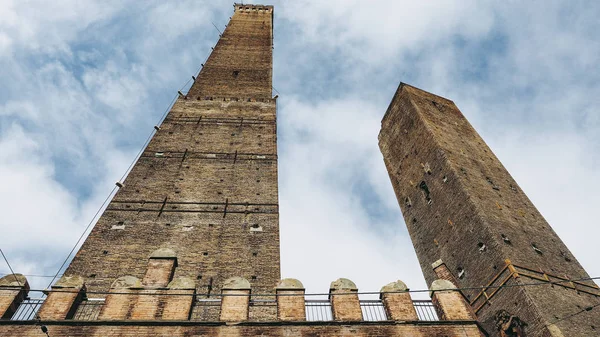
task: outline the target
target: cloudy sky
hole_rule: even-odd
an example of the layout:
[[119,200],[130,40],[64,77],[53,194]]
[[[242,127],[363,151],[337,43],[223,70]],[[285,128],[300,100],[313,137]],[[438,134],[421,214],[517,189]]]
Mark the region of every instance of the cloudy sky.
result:
[[[490,1],[456,0],[434,1],[276,0],[275,15],[274,86],[278,93],[282,276],[300,278],[311,292],[327,292],[330,281],[342,276],[354,280],[362,291],[378,291],[382,285],[400,278],[414,289],[426,288],[376,143],[381,119],[400,80],[454,100],[590,274],[600,276],[597,244],[600,231],[594,211],[600,202],[600,74],[597,67],[600,60],[600,1]],[[113,188],[176,93],[198,69],[219,37],[214,25],[222,30],[233,10],[231,1],[200,0],[156,1],[0,0],[0,244],[16,272],[32,275],[53,275],[104,199]],[[48,279],[31,276],[32,285],[43,288]],[[9,270],[0,263],[0,274]]]

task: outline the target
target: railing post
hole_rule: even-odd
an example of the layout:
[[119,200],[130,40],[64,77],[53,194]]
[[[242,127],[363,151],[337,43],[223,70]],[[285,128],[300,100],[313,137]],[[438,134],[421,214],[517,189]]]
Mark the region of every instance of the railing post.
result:
[[63,276],[58,282],[51,287],[52,291],[49,292],[46,299],[39,310],[38,315],[41,319],[48,320],[61,320],[70,318],[74,315],[78,305],[85,294],[86,287],[85,289],[84,279],[80,276]]
[[471,311],[468,304],[465,301],[461,293],[457,290],[456,286],[447,280],[439,279],[433,282],[430,288],[430,294],[435,307],[441,320],[476,320]]
[[418,317],[410,295],[408,287],[402,281],[398,280],[398,281],[390,283],[380,289],[380,298],[384,306],[387,317],[389,320],[400,321],[414,321],[418,320]]
[[194,296],[196,288],[194,281],[188,278],[183,277],[179,277],[169,283],[167,294],[177,294],[172,296],[164,296],[163,302],[164,302],[162,317],[163,320],[188,320],[190,316],[195,297]]
[[98,319],[101,320],[123,320],[127,318],[131,309],[137,300],[138,294],[143,287],[141,281],[137,278],[133,276],[124,276],[117,279],[111,286],[110,292],[106,298],[105,303],[100,312]]
[[27,279],[21,274],[11,274],[0,278],[0,319],[10,319],[17,310],[19,305],[27,296],[30,288]]
[[248,320],[249,314],[249,303],[251,288],[249,281],[240,277],[233,277],[226,280],[222,288],[222,295],[220,318],[221,321],[226,321],[235,322]]
[[280,281],[276,287],[277,303],[277,319],[284,321],[305,321],[306,319],[305,296],[304,298],[305,290],[303,285],[299,280],[288,278]]
[[330,287],[329,296],[332,303],[332,309],[333,319],[339,321],[360,321],[363,319],[359,299],[357,294],[358,290],[355,284],[350,279],[341,278],[331,283]]

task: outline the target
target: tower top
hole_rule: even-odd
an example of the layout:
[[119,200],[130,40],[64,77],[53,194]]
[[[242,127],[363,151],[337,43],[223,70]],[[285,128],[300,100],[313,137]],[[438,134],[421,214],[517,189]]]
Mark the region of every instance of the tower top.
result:
[[237,12],[246,12],[273,13],[274,6],[270,5],[263,5],[257,4],[259,5],[247,4],[235,3],[234,6],[234,11]]

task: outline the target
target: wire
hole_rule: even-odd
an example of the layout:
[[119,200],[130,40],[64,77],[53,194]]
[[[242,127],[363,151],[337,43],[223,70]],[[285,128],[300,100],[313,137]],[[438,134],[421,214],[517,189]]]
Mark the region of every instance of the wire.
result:
[[11,266],[2,249],[0,249],[0,253],[1,253],[11,272],[17,282],[20,288],[22,286],[16,275],[13,270]]
[[70,257],[73,253],[85,235],[85,234],[94,222],[94,221],[104,206],[111,197],[114,192],[117,188],[117,186],[114,186],[110,193],[105,199],[100,207],[96,212],[93,217],[88,224],[83,232],[80,236],[75,244],[61,265],[52,279],[49,283],[47,287],[49,288],[58,276],[60,272],[67,262]]
[[[587,281],[600,279],[600,277],[596,277],[584,278],[567,281],[554,282],[550,283],[546,282],[528,283],[509,285],[507,284],[498,286],[482,287],[471,287],[457,288],[439,289],[435,291],[455,291],[481,289],[485,289],[496,288],[501,289],[506,288],[521,287],[545,285],[552,284],[567,283],[575,281]],[[225,294],[203,293],[196,293],[192,294],[188,293],[158,293],[154,294],[146,293],[139,293],[138,295],[180,296],[214,296],[218,297],[223,296],[249,296],[246,294]],[[332,294],[328,293],[296,294],[284,294],[262,293],[254,294],[250,296],[268,296],[272,297],[277,296],[328,296]],[[131,292],[90,291],[86,291],[86,294],[110,295],[131,295]],[[383,292],[387,294],[402,293],[414,293],[431,292],[431,289],[421,289],[417,290],[395,291]],[[382,292],[347,292],[345,293],[337,293],[334,295],[378,295]],[[66,293],[78,293],[78,291],[74,291],[55,289],[32,289],[29,291],[40,291]],[[600,298],[600,293],[598,295]]]
[[[100,207],[96,212],[75,244],[57,271],[57,272],[52,278],[48,285],[48,289],[58,276],[60,272],[67,262],[87,232],[94,222],[94,221],[107,202],[113,195],[118,186],[115,186],[108,195],[105,199]],[[144,151],[154,135],[157,130],[153,128],[152,132],[148,136],[142,146],[140,150],[134,158],[119,181],[122,182],[129,173]],[[158,121],[157,126],[161,125],[168,113],[170,111],[177,99],[178,95],[175,96],[169,105],[165,110]],[[191,80],[190,78],[180,89],[179,91],[183,90],[189,83]]]
[[[52,278],[54,276],[52,275],[40,275],[26,274],[22,274],[23,276],[28,277],[48,278]],[[3,276],[10,275],[10,273],[4,272],[0,272],[0,275]],[[61,276],[63,275],[58,275]]]
[[580,314],[591,311],[595,308],[600,306],[600,303],[584,308],[579,311],[556,320],[548,325],[543,325],[527,333],[532,335],[541,329],[549,327],[549,325],[553,325],[564,320],[573,318],[574,317]]

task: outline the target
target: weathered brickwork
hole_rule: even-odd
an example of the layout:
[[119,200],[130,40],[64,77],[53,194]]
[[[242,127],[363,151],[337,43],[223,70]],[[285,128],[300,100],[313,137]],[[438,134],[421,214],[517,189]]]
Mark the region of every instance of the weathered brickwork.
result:
[[[235,337],[260,336],[269,337],[310,336],[355,337],[429,336],[442,337],[481,337],[480,332],[476,325],[472,324],[442,323],[441,322],[419,325],[391,322],[372,324],[366,323],[360,324],[348,322],[316,325],[312,324],[287,324],[283,325],[263,324],[237,324],[233,326],[226,326],[220,323],[200,325],[182,324],[178,325],[174,321],[172,326],[158,325],[147,325],[140,323],[123,325],[119,324],[109,325],[105,323],[96,325],[68,326],[46,323],[51,336],[90,337],[103,337],[146,336],[150,337],[177,336]],[[0,325],[0,335],[7,336],[39,337],[44,335],[40,332],[39,326],[29,325]]]
[[[382,122],[379,143],[393,186],[423,271],[428,282],[440,277],[454,279],[459,287],[478,287],[490,285],[510,260],[512,264],[538,271],[541,281],[549,274],[572,279],[585,278],[589,276],[459,110],[451,101],[407,85],[401,84]],[[600,303],[598,296],[548,284],[535,287],[514,287],[488,291],[494,297],[479,308],[477,314],[489,331],[495,331],[494,317],[501,309],[517,316],[527,324],[528,336],[549,336],[547,325],[587,307]],[[556,328],[566,336],[591,336],[596,334],[600,325],[600,315],[592,311],[556,322]],[[443,276],[444,271],[434,272],[431,264],[441,259],[455,277]],[[532,283],[540,280],[509,275],[508,284]],[[474,299],[480,291],[474,289],[465,291],[466,298]],[[589,289],[597,294],[597,286],[588,281]]]
[[[145,286],[164,287],[172,278],[185,277],[196,280],[198,294],[220,294],[220,287],[226,279],[237,275],[251,281],[253,293],[273,292],[280,277],[278,213],[276,123],[276,101],[271,98],[272,58],[272,8],[266,5],[237,8],[230,22],[187,95],[178,99],[162,124],[67,270],[65,274],[84,276],[89,293],[108,291],[117,278],[127,275],[142,279]],[[178,266],[174,271],[157,268],[171,262],[160,260],[147,260],[151,253],[158,248],[169,248],[175,252]]]

